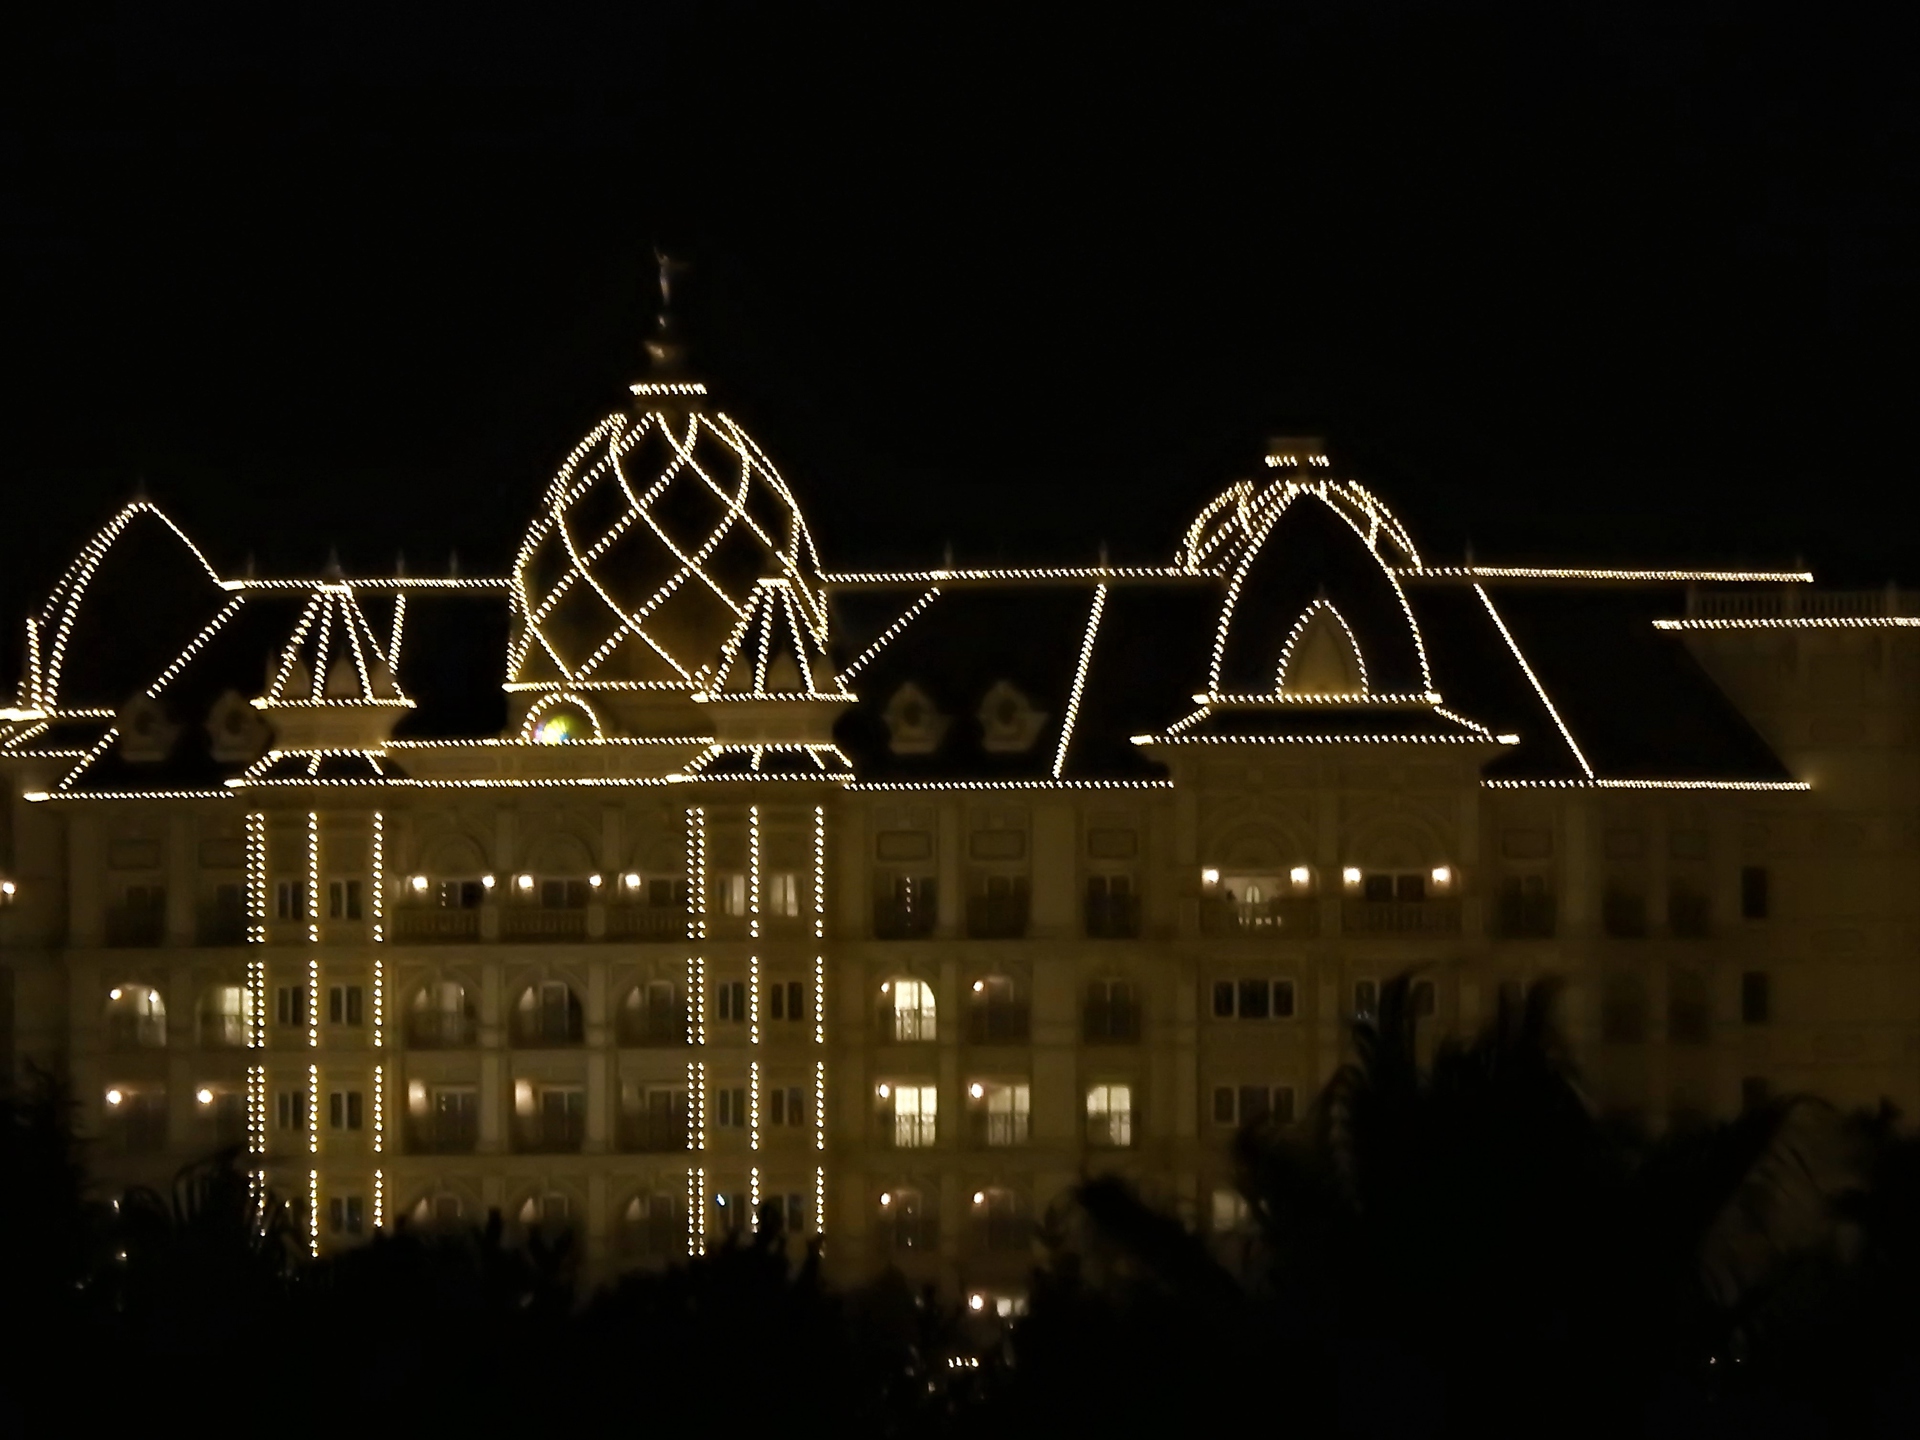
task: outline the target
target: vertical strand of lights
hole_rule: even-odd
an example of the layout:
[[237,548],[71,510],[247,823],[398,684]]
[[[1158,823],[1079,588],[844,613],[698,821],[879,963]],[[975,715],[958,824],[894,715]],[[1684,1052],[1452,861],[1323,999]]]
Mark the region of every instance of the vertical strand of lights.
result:
[[309,1168],[307,1205],[308,1213],[308,1239],[310,1256],[317,1258],[320,1252],[319,1185],[319,1173],[317,1168]]
[[[687,933],[691,942],[687,964],[687,1040],[690,1046],[705,1047],[705,1019],[707,1002],[703,942],[706,935],[707,882],[705,808],[691,805],[686,811]],[[690,1163],[688,1170],[687,1246],[690,1257],[705,1254],[706,1191],[704,1166],[696,1162],[703,1157],[707,1141],[707,1100],[705,1060],[688,1059],[688,1086]]]
[[814,1183],[814,1231],[816,1235],[823,1238],[826,1232],[826,1167],[818,1164],[815,1168]]
[[266,1192],[264,1160],[267,1149],[268,1107],[266,1068],[263,1062],[266,1039],[266,967],[264,951],[266,936],[266,824],[264,814],[251,811],[246,818],[246,901],[248,946],[247,987],[249,1006],[247,1046],[257,1057],[247,1068],[247,1093],[249,1146],[254,1163],[250,1173],[250,1187],[256,1215],[264,1219]]
[[[826,806],[817,803],[814,815],[812,894],[814,911],[813,924],[816,952],[814,959],[813,990],[814,1043],[823,1047],[826,1039],[826,972],[824,951],[826,903]],[[826,1063],[824,1057],[816,1060],[814,1080],[814,1144],[817,1153],[823,1157],[826,1146]],[[822,1237],[825,1232],[826,1169],[823,1162],[815,1167],[814,1202],[814,1233]]]
[[[372,939],[376,946],[385,942],[384,913],[385,908],[384,817],[383,812],[375,811],[372,818],[371,868],[371,891]],[[380,1030],[382,997],[376,980],[374,1004],[375,1045],[380,1044]],[[381,967],[380,952],[376,951],[375,962],[375,975],[379,976]]]
[[319,912],[320,900],[319,873],[320,865],[319,818],[317,812],[309,812],[307,818],[307,864],[305,908],[309,943],[317,944],[320,938]]
[[[761,966],[757,951],[749,955],[748,999],[749,1046],[753,1057],[749,1063],[748,1112],[749,1149],[757,1158],[749,1173],[749,1222],[756,1225],[760,1198],[760,1170],[757,1159],[761,1143],[761,1063],[757,1055],[761,1039],[760,1015]],[[749,869],[748,884],[749,938],[757,941],[761,934],[760,904],[762,879],[760,806],[752,804],[749,808]]]
[[[318,1064],[310,1064],[308,1078],[307,1130],[310,1156],[317,1157],[319,1145],[320,1087]],[[316,1164],[310,1163],[308,1182],[308,1220],[310,1253],[317,1258],[320,1249],[319,1192],[319,1171]]]

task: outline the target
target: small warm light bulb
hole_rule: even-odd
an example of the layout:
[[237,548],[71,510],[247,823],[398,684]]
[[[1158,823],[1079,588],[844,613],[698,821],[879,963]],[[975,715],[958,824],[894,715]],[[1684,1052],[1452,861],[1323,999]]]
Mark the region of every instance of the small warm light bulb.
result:
[[150,990],[147,996],[148,1003],[158,1003],[159,999],[157,991]]
[[516,877],[516,885],[522,891],[528,891],[532,889],[533,885],[533,877],[529,874],[522,874]]
[[979,1311],[983,1309],[985,1304],[985,1299],[983,1295],[976,1293],[969,1297],[969,1305],[972,1310]]
[[636,873],[629,872],[623,877],[625,885],[629,888],[638,888],[642,878]]
[[117,987],[110,990],[110,999],[116,1001],[122,999],[122,990]]
[[982,1084],[975,1082],[970,1087],[970,1094],[973,1098],[978,1099],[984,1097],[984,1088]]
[[980,980],[976,980],[972,986],[973,993],[981,993],[984,989],[984,981]]
[[485,889],[490,890],[494,888],[496,883],[496,877],[491,874],[486,874],[482,876],[481,883]]
[[1202,871],[1202,879],[1204,885],[1217,885],[1220,880],[1220,870],[1213,868],[1207,868]]
[[598,874],[593,874],[588,877],[588,884],[594,888],[599,888],[603,882],[602,876]]
[[123,1092],[116,1088],[106,1090],[105,1099],[108,1105],[117,1106],[121,1104],[124,1098]]
[[1362,873],[1358,868],[1349,866],[1344,868],[1342,872],[1343,883],[1349,886],[1356,886],[1360,884],[1362,879]]
[[0,882],[0,893],[10,897],[16,894],[16,883],[10,880]]
[[884,1083],[878,1086],[878,1095],[882,1098],[889,1098],[890,1094],[890,1086]]
[[1293,867],[1290,872],[1290,880],[1295,887],[1302,888],[1306,887],[1310,880],[1310,872],[1308,867],[1303,865]]
[[891,984],[890,982],[883,982],[880,988],[881,993],[885,994],[890,992]]
[[203,1087],[196,1092],[196,1098],[199,1104],[204,1105],[208,1105],[212,1103],[214,1098],[213,1092],[209,1089]]
[[890,1205],[891,1201],[891,1194],[884,1191],[880,1197],[880,1204],[884,1207]]
[[983,1205],[985,1201],[985,1196],[983,1191],[976,1191],[973,1196],[973,1203],[976,1205]]
[[1432,881],[1438,886],[1446,886],[1451,882],[1452,874],[1450,867],[1442,865],[1434,868],[1431,873]]
[[416,875],[412,877],[411,886],[416,893],[424,892],[428,887],[428,879],[423,875]]

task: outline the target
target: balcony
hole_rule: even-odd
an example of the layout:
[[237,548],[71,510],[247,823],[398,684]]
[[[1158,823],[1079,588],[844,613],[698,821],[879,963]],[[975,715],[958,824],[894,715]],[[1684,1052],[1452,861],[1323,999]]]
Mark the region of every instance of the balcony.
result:
[[625,1048],[677,1048],[688,1044],[685,1010],[677,1006],[665,1012],[649,1010],[638,1014],[622,1013],[616,1028],[616,1044]]
[[1703,939],[1710,935],[1710,908],[1707,895],[1697,892],[1677,889],[1669,893],[1667,905],[1668,932],[1676,938]]
[[250,1025],[245,1015],[222,1012],[202,1014],[199,1024],[199,1043],[201,1048],[211,1050],[234,1050],[247,1048],[250,1038]]
[[587,939],[587,912],[585,908],[567,908],[551,909],[528,906],[507,906],[500,913],[500,939],[511,942],[578,942]]
[[478,1137],[477,1117],[469,1111],[439,1114],[410,1122],[407,1131],[407,1148],[409,1153],[433,1155],[463,1155],[476,1153]]
[[441,1011],[424,1011],[409,1014],[404,1025],[407,1048],[424,1050],[470,1048],[476,1043],[477,1021],[472,1014]]
[[1547,894],[1501,894],[1495,914],[1496,935],[1507,939],[1550,938],[1556,933],[1556,898]]
[[650,1154],[684,1152],[689,1148],[690,1130],[683,1100],[681,1108],[663,1113],[656,1112],[624,1111],[620,1114],[618,1126],[618,1146],[624,1152]]
[[1649,930],[1645,897],[1637,893],[1609,889],[1602,899],[1602,919],[1604,934],[1616,938],[1644,938]]
[[577,1154],[583,1147],[585,1125],[583,1112],[571,1107],[564,1112],[517,1118],[513,1130],[514,1151],[523,1154]]
[[1030,1038],[1030,1008],[1021,1002],[973,1005],[968,1009],[966,1038],[970,1045],[987,1045],[1027,1044]]
[[1224,895],[1206,895],[1200,900],[1200,922],[1203,935],[1218,937],[1311,938],[1319,933],[1319,902],[1313,898],[1296,896],[1256,901],[1236,900]]
[[1083,1040],[1089,1044],[1134,1044],[1139,1042],[1141,1030],[1141,1011],[1137,1002],[1120,1000],[1100,1001],[1088,1001],[1083,1008]]
[[968,1114],[968,1140],[974,1147],[995,1148],[1019,1147],[1027,1144],[1030,1137],[1030,1114],[1023,1112],[994,1112],[976,1109]]
[[417,907],[401,907],[393,913],[393,936],[396,941],[410,943],[470,943],[479,941],[481,911],[477,908],[465,909]]
[[1137,938],[1140,933],[1140,896],[1130,893],[1088,893],[1085,902],[1085,927],[1088,938],[1123,939]]
[[111,1013],[107,1018],[107,1040],[110,1048],[121,1051],[165,1048],[166,1042],[166,1020],[164,1015],[126,1013]]
[[1452,897],[1420,900],[1348,900],[1343,902],[1342,915],[1343,931],[1352,934],[1457,934],[1460,928],[1460,902]]
[[1035,1227],[1031,1219],[1019,1210],[1011,1210],[1003,1213],[990,1213],[975,1220],[970,1227],[971,1248],[977,1252],[1000,1254],[1027,1253],[1035,1237]]
[[248,925],[244,905],[237,903],[218,902],[199,906],[196,916],[196,943],[204,947],[222,947],[245,945],[248,937]]
[[1029,924],[1030,898],[1026,888],[968,896],[966,910],[966,932],[969,939],[1012,939],[1024,937]]
[[119,948],[157,947],[163,943],[165,930],[165,911],[157,906],[113,906],[106,914],[105,939],[107,946]]
[[611,905],[606,910],[606,934],[609,939],[646,942],[666,942],[684,939],[687,933],[687,917],[683,907],[647,905]]
[[889,892],[876,895],[874,903],[874,936],[879,939],[916,939],[931,936],[935,927],[937,908],[935,885],[931,878],[897,881]]

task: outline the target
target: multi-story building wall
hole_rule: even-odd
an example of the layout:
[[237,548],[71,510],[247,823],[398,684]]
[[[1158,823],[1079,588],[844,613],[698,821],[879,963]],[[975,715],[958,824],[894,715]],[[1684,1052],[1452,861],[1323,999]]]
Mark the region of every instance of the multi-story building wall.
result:
[[670,363],[580,444],[548,488],[505,579],[221,577],[151,502],[127,505],[86,546],[27,628],[22,685],[0,733],[6,1072],[42,1064],[70,1076],[106,1178],[154,1181],[220,1145],[243,1145],[322,1250],[401,1222],[574,1226],[596,1268],[688,1254],[771,1203],[846,1276],[888,1261],[991,1301],[1018,1293],[1036,1217],[1083,1173],[1120,1169],[1207,1227],[1236,1225],[1227,1141],[1249,1119],[1302,1114],[1388,978],[1413,968],[1422,1025],[1436,1032],[1486,1021],[1507,986],[1564,976],[1567,1025],[1597,1103],[1660,1127],[1803,1088],[1845,1103],[1920,1102],[1914,627],[1907,596],[1817,592],[1809,575],[1428,565],[1399,519],[1311,441],[1274,441],[1261,476],[1217,495],[1164,566],[839,574],[822,571],[792,492],[755,443]]

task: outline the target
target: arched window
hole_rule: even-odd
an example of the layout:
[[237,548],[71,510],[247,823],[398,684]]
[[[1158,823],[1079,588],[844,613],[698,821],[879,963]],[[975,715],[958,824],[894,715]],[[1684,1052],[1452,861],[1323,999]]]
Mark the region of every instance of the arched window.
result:
[[935,1003],[933,988],[926,982],[909,978],[897,978],[884,983],[881,988],[881,1015],[883,1034],[889,1040],[904,1042],[934,1041],[937,1037]]
[[451,1191],[441,1190],[421,1197],[408,1213],[409,1224],[427,1231],[449,1231],[457,1228],[467,1220],[467,1207],[461,1196]]
[[878,1200],[877,1229],[884,1248],[896,1252],[931,1252],[938,1244],[938,1215],[929,1197],[918,1187],[904,1186],[883,1191]]
[[1028,1002],[1013,979],[1003,975],[990,975],[975,979],[971,985],[968,1000],[968,1041],[974,1044],[1025,1044],[1029,1037],[1030,1019]]
[[407,1042],[410,1048],[428,1049],[469,1047],[475,1042],[476,1022],[474,1009],[466,987],[456,980],[439,980],[422,985],[413,995],[407,1014]]
[[560,697],[535,707],[529,714],[524,733],[526,739],[536,744],[560,744],[596,739],[599,728],[593,715],[582,702],[569,697]]
[[206,988],[201,997],[198,1017],[199,1043],[204,1049],[245,1049],[250,1038],[253,1014],[252,995],[247,986],[235,984],[215,984]]
[[167,1039],[166,1006],[158,990],[142,984],[125,984],[110,990],[106,1007],[106,1017],[109,1044],[116,1049],[164,1048]]
[[530,985],[521,992],[514,1011],[512,1042],[517,1046],[540,1048],[576,1046],[584,1040],[584,1018],[581,1003],[571,987],[563,980],[547,980]]
[[512,1215],[518,1238],[524,1240],[537,1237],[548,1244],[571,1232],[576,1220],[575,1206],[571,1196],[559,1190],[542,1190],[527,1195]]
[[657,979],[635,985],[623,998],[617,1017],[618,1044],[627,1047],[660,1047],[684,1045],[688,1041],[683,990],[678,981]]

